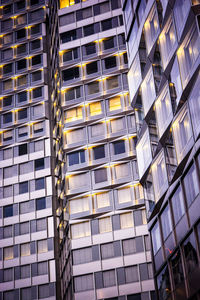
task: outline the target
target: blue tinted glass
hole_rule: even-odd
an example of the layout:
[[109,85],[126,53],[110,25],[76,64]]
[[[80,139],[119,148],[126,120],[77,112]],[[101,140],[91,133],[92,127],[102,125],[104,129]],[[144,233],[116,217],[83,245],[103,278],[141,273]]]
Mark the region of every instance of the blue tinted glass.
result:
[[13,216],[13,205],[9,205],[9,206],[4,207],[4,218]]
[[97,160],[95,159],[100,159],[105,157],[105,152],[104,145],[97,147],[94,148],[94,159]]
[[85,151],[80,151],[80,159],[81,163],[84,163],[85,161]]
[[40,179],[36,179],[35,182],[35,190],[39,190],[44,188],[44,178],[38,178]]
[[41,198],[40,198],[36,200],[36,210],[41,210],[46,208],[46,201],[45,197]]
[[113,142],[114,148],[114,153],[115,155],[123,153],[125,153],[125,145],[124,141],[118,141],[114,143]]
[[28,181],[24,182],[23,182],[19,184],[19,194],[27,193],[28,191]]
[[79,152],[74,152],[68,155],[69,161],[69,166],[76,164],[80,163],[79,162]]

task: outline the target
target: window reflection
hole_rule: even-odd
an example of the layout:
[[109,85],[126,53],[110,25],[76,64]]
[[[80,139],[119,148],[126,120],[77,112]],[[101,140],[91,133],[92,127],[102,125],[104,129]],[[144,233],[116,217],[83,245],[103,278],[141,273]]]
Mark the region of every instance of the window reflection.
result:
[[168,267],[165,267],[159,275],[158,274],[157,281],[158,289],[159,299],[166,300],[164,299],[168,299],[168,297],[171,293],[171,290],[170,281]]

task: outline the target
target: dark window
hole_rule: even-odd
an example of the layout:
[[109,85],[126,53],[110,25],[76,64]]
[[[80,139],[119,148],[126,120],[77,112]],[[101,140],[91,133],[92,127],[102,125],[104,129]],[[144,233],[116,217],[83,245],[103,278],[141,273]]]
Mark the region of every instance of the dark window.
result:
[[89,55],[97,53],[96,52],[96,47],[95,43],[92,43],[88,44],[84,46],[85,48],[85,55]]
[[61,43],[65,43],[70,41],[75,40],[78,38],[81,38],[82,36],[81,31],[81,27],[80,30],[74,30],[67,32],[63,33],[59,36],[61,36]]
[[12,122],[12,112],[8,113],[3,115],[3,122],[4,124]]
[[110,37],[112,38],[109,38],[103,41],[104,49],[105,50],[107,50],[115,47],[114,41],[114,37]]
[[25,8],[25,0],[21,1],[19,1],[15,3],[15,11],[21,10]]
[[23,54],[27,52],[27,44],[24,44],[20,45],[16,48],[17,50],[17,55]]
[[31,27],[31,35],[39,34],[41,32],[41,28],[40,24],[38,24],[36,25]]
[[184,241],[183,247],[185,259],[187,269],[187,273],[189,274],[193,272],[194,272],[194,270],[198,265],[197,247],[195,240],[194,232],[192,232],[185,242]]
[[108,243],[106,244],[102,244],[101,247],[101,257],[102,259],[106,259],[111,258],[115,256],[114,251],[114,247],[113,243]]
[[98,72],[98,65],[97,61],[90,63],[86,65],[86,69],[87,75],[88,75]]
[[22,29],[16,32],[16,38],[17,40],[22,39],[26,37],[26,29]]
[[12,105],[12,98],[13,100],[12,96],[7,96],[9,97],[4,97],[3,100],[3,107],[6,107]]
[[159,299],[168,299],[168,298],[171,293],[171,288],[169,274],[168,267],[165,267],[158,276],[157,279],[157,283],[158,289]]
[[192,205],[191,204],[199,193],[199,188],[197,176],[196,170],[194,164],[189,168],[189,169],[185,177],[184,178],[184,183],[186,198],[188,206]]
[[76,20],[78,21],[83,20],[87,18],[92,17],[92,7],[87,7],[87,8],[80,10],[79,9],[76,13]]
[[85,151],[83,150],[81,151],[74,152],[68,155],[69,165],[70,166],[75,164],[84,163],[85,161]]
[[72,13],[70,13],[66,15],[62,16],[59,18],[59,22],[60,26],[62,26],[70,24],[75,22],[75,15],[73,11]]
[[1,22],[1,32],[3,32],[7,30],[12,28],[13,24],[13,23],[12,19],[8,19],[6,20]]
[[79,67],[74,67],[76,68],[71,68],[64,71],[63,71],[62,75],[63,73],[63,80],[66,81],[75,79],[79,77]]
[[28,181],[20,183],[19,184],[19,194],[29,193],[28,192]]
[[114,153],[115,155],[125,153],[125,142],[123,141],[117,141],[113,143],[114,151]]
[[142,212],[141,210],[137,210],[139,211],[135,211],[133,212],[134,216],[134,222],[135,226],[138,226],[143,225]]
[[30,3],[31,7],[33,5],[35,5],[39,4],[39,0],[31,0]]
[[7,205],[9,206],[5,206],[3,210],[3,214],[4,218],[13,216],[13,205]]
[[144,250],[142,237],[137,237],[135,238],[134,238],[126,240],[123,241],[123,251],[124,255],[127,255],[135,253],[143,252]]
[[3,68],[3,74],[5,75],[11,73],[12,73],[12,63],[10,64],[6,64]]
[[33,67],[35,65],[41,64],[42,63],[42,59],[41,55],[36,55],[38,56],[34,56],[32,59],[32,63]]
[[120,34],[118,37],[118,41],[120,46],[125,45],[125,35],[124,34]]
[[102,146],[94,147],[93,149],[94,157],[95,161],[96,159],[100,159],[105,157],[105,150],[104,145],[100,145]]
[[96,172],[93,174],[95,174],[94,178],[95,176],[95,183],[100,183],[106,181],[107,181],[107,170],[106,168],[102,168],[94,171]]
[[26,119],[28,115],[27,112],[29,110],[25,109],[21,109],[23,110],[19,110],[18,113],[18,118],[19,120]]
[[33,98],[43,97],[42,96],[42,87],[41,87],[34,89],[32,93],[33,93]]
[[17,94],[18,98],[18,103],[24,102],[27,101],[27,92],[25,91]]
[[65,52],[64,51],[63,58],[64,63],[65,61],[69,61],[73,59],[77,59],[79,57],[79,53],[78,48],[74,48],[76,49],[69,50]]
[[117,9],[121,7],[121,1],[119,0],[111,0],[111,9],[113,10]]
[[110,6],[108,0],[107,2],[99,3],[101,4],[94,5],[94,14],[95,16],[101,14],[105,13],[106,12],[110,11]]
[[88,25],[83,27],[84,37],[85,35],[85,37],[99,32],[100,31],[100,27],[99,23],[95,23],[95,24]]
[[20,145],[19,146],[19,156],[24,155],[28,153],[27,146],[27,144],[22,144]]
[[38,178],[40,179],[36,179],[35,182],[35,190],[37,190],[44,189],[45,185],[45,179],[43,178]]
[[101,22],[102,27],[102,31],[108,30],[112,28],[112,19],[108,19]]
[[10,4],[11,5],[4,6],[3,9],[3,15],[10,14],[12,13],[12,5]]
[[124,64],[128,64],[128,60],[127,53],[125,53],[123,54]]
[[44,169],[44,158],[39,159],[35,160],[35,171],[36,171]]
[[175,287],[181,283],[182,281],[183,283],[184,277],[183,269],[182,265],[180,251],[176,252],[174,256],[171,259],[172,272],[174,281]]
[[41,46],[41,41],[38,39],[31,42],[31,50],[35,50],[40,48]]
[[18,61],[17,64],[17,70],[21,70],[26,68],[27,65],[26,64],[27,60],[25,59]]
[[37,199],[36,200],[36,210],[41,210],[46,208],[46,201],[45,197]]
[[108,69],[116,67],[116,56],[113,56],[109,57],[104,60],[105,62],[105,68]]
[[32,79],[33,83],[35,81],[37,81],[42,79],[42,72],[41,71],[37,71],[33,73],[32,74]]
[[80,98],[81,96],[81,88],[80,86],[78,87],[69,89],[65,95],[65,101],[69,101],[74,99],[76,98]]

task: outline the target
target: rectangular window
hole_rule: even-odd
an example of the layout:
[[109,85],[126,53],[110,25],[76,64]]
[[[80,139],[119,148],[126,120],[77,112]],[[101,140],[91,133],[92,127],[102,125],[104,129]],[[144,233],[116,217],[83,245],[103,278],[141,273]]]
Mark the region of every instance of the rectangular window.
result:
[[94,176],[96,185],[98,183],[104,182],[108,180],[107,175],[107,169],[105,168],[100,168],[102,169],[98,169],[94,171]]
[[89,290],[92,290],[94,288],[93,279],[93,274],[87,274],[89,275],[77,276],[79,277],[74,277],[74,288],[75,292],[81,292]]
[[67,144],[71,144],[79,142],[83,140],[84,138],[84,129],[82,128],[78,129],[77,129],[67,132]]
[[121,100],[120,96],[116,96],[116,97],[109,99],[109,111],[114,111],[122,108],[121,101]]
[[136,266],[129,266],[131,267],[126,267],[125,270],[125,282],[128,283],[135,282],[139,281],[138,271],[138,267]]
[[69,201],[70,214],[81,213],[81,212],[85,212],[90,210],[89,205],[89,197],[85,197],[81,198],[75,199]]
[[46,209],[46,199],[47,198],[44,197],[36,199],[36,210],[39,210]]
[[112,230],[112,228],[111,217],[107,217],[99,219],[99,233],[111,232]]
[[72,122],[79,120],[83,118],[83,114],[82,107],[78,107],[70,109],[66,111],[65,112],[65,122],[67,122],[65,123]]
[[89,248],[86,248],[75,250],[72,252],[73,256],[73,264],[75,265],[91,262],[92,260],[92,247],[87,247]]
[[187,172],[187,173],[185,176],[183,181],[185,190],[186,199],[188,206],[189,207],[192,203],[196,197],[199,193],[199,182],[195,168],[194,164],[192,164],[192,165]]
[[93,102],[95,103],[91,103],[89,106],[89,108],[90,116],[94,116],[98,115],[102,113],[102,109],[101,102]]
[[121,203],[126,203],[132,201],[131,193],[131,189],[129,188],[121,188],[123,189],[119,189],[117,190],[118,196],[118,201],[121,205]]
[[116,180],[128,177],[130,173],[130,171],[129,164],[127,163],[123,163],[125,164],[121,164],[114,166],[114,176]]
[[7,205],[9,206],[4,206],[3,209],[3,214],[4,218],[11,217],[14,215],[13,205]]
[[154,255],[156,254],[161,247],[161,241],[160,232],[159,225],[157,222],[152,229],[151,232],[152,241],[153,245],[153,249]]
[[35,167],[35,171],[37,171],[41,170],[45,168],[44,158],[40,158],[42,159],[38,159],[34,161]]
[[92,125],[91,128],[91,136],[93,137],[100,136],[105,134],[105,127],[103,123],[97,123],[99,124]]
[[157,37],[157,35],[159,32],[159,21],[158,17],[157,8],[156,4],[154,4],[146,21],[144,27],[145,38],[148,52],[148,55]]
[[115,270],[110,270],[108,271],[104,271],[103,274],[103,284],[104,288],[112,286],[115,286],[116,284],[115,274]]
[[92,95],[100,92],[99,82],[93,81],[95,82],[92,82],[87,85],[88,89],[88,95]]
[[21,244],[21,256],[29,256],[30,254],[30,243],[25,243],[27,244]]
[[151,67],[148,72],[144,79],[142,84],[141,87],[142,103],[143,101],[144,114],[146,115],[148,112],[154,101],[156,97],[156,93],[154,80],[153,71],[152,67]]
[[93,152],[94,158],[95,160],[104,158],[105,156],[105,146],[103,145],[99,146],[93,148]]
[[101,247],[101,258],[104,259],[113,258],[115,256],[114,253],[114,248],[113,243],[109,243],[105,244],[102,244]]
[[125,146],[125,142],[124,140],[120,140],[120,141],[113,142],[114,154],[115,155],[121,154],[126,152]]
[[14,251],[12,246],[10,247],[5,247],[4,250],[4,260],[9,260],[14,258]]
[[80,174],[74,175],[70,177],[69,177],[68,181],[68,185],[70,190],[77,189],[84,187],[88,187],[89,183],[89,173],[84,173]]
[[123,229],[133,227],[133,216],[131,212],[126,213],[120,214],[120,221],[121,229]]
[[106,80],[106,84],[107,90],[109,90],[114,89],[119,87],[118,76],[113,76],[115,77],[111,77]]
[[184,204],[183,195],[180,185],[176,190],[171,199],[171,200],[173,211],[174,219],[176,225],[185,213],[185,209]]
[[28,181],[20,183],[19,184],[19,194],[29,193],[28,192]]
[[85,161],[85,151],[83,150],[79,151],[73,152],[69,154],[68,155],[68,162],[69,166],[71,166],[77,164],[84,163]]
[[37,244],[38,254],[48,252],[48,249],[47,240],[41,240],[37,242]]
[[115,133],[124,129],[125,129],[124,118],[117,118],[119,119],[111,120],[110,124],[111,128],[111,133]]
[[109,206],[110,206],[110,204],[109,193],[100,193],[102,194],[97,194],[96,196],[97,206],[98,210],[99,208],[103,208]]
[[35,182],[35,190],[40,190],[45,188],[45,178],[38,178],[40,179],[36,179]]
[[76,224],[71,225],[71,233],[72,239],[76,239],[86,237],[91,235],[90,230],[90,226],[89,221],[85,222],[84,222]]

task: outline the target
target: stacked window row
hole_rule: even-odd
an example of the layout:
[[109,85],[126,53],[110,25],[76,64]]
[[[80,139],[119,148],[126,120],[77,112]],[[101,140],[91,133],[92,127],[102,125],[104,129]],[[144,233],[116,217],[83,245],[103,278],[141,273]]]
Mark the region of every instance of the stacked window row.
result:
[[65,43],[85,37],[102,32],[107,30],[116,28],[123,25],[123,19],[122,15],[111,18],[101,21],[102,22],[93,23],[89,25],[79,28],[69,31],[65,32],[60,34],[60,40],[61,44]]
[[[32,9],[36,5],[40,5],[44,4],[45,1],[44,0],[38,1],[40,0],[24,0],[18,1],[13,3],[13,1],[5,0],[1,0],[1,5],[2,3],[1,10],[1,17],[8,16],[15,13],[26,10],[30,8]],[[10,3],[9,4],[9,5],[6,4]]]
[[97,219],[95,219],[91,221],[85,221],[81,223],[77,223],[73,224],[70,225],[71,233],[71,237],[73,240],[88,237],[92,235],[92,236],[104,233],[108,233],[114,231],[118,231],[116,230],[131,228],[139,226],[144,225],[147,223],[146,218],[146,214],[145,210],[138,210],[136,211],[123,213],[115,215],[112,217],[105,217]]

